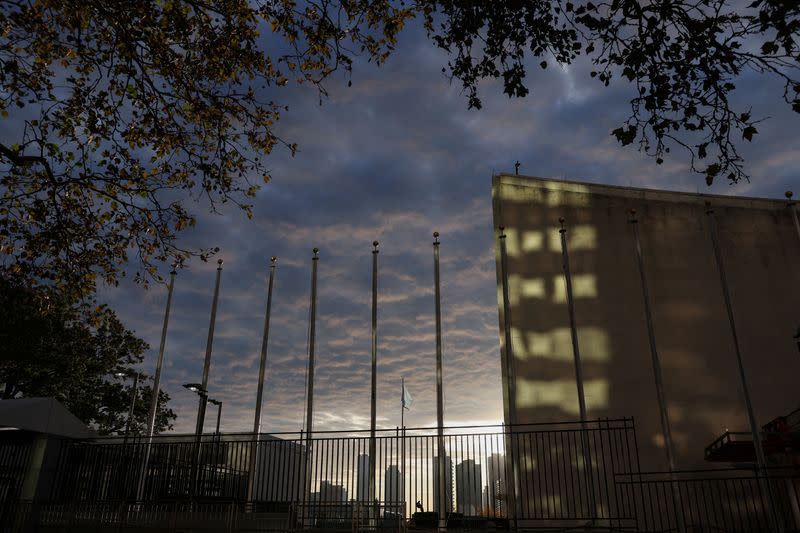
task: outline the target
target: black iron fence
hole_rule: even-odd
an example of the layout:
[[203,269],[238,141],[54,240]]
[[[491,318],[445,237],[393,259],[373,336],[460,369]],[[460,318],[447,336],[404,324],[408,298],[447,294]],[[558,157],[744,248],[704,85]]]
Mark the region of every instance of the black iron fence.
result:
[[379,431],[374,439],[374,462],[370,457],[371,440],[368,432],[319,432],[310,440],[301,434],[251,435],[168,436],[145,440],[100,439],[73,444],[62,455],[50,500],[54,502],[97,501],[153,502],[189,499],[224,499],[236,502],[279,502],[293,504],[301,524],[324,520],[351,520],[354,513],[380,505],[382,512],[368,511],[371,521],[383,516],[409,518],[415,511],[454,514],[467,519],[481,517],[506,520],[554,520],[561,519],[618,521],[633,518],[624,514],[618,490],[613,486],[613,473],[638,471],[632,419],[531,425],[513,427],[471,427],[447,428],[442,436],[444,501],[439,505],[439,441],[435,428]]
[[[6,513],[0,531],[101,531],[114,530],[161,531],[290,531],[315,528],[400,530],[406,528],[595,528],[636,531],[770,531],[763,486],[752,470],[724,470],[641,474],[632,418],[553,424],[445,428],[441,441],[435,428],[378,431],[373,442],[368,431],[318,432],[310,440],[303,434],[252,435],[248,434],[158,436],[150,440],[106,438],[64,445],[51,473],[48,496],[36,502],[13,501],[13,513]],[[776,517],[785,532],[800,530],[800,511],[797,506],[800,477],[795,469],[782,468],[771,473],[768,484]],[[0,470],[15,473],[15,483],[20,484],[20,466],[29,456],[0,444]]]
[[753,469],[738,468],[673,472],[653,472],[616,475],[616,485],[629,488],[626,492],[634,496],[633,502],[637,519],[637,530],[649,532],[675,531],[764,532],[778,531],[795,532],[800,529],[800,474],[797,468],[772,467],[765,478],[759,477]]

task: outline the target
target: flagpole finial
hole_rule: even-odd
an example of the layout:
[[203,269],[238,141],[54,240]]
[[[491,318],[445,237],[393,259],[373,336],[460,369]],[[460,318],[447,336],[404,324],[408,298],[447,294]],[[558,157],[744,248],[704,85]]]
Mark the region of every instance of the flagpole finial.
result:
[[433,233],[434,241],[434,245],[438,245],[439,243],[439,233],[438,231],[434,231]]
[[498,227],[499,231],[499,238],[501,239],[505,239],[506,237],[504,230],[505,232],[505,228],[502,224]]
[[217,262],[218,266],[218,270],[221,270],[224,262],[223,259],[219,258]]
[[272,256],[270,260],[271,262],[271,266],[275,266],[277,259],[277,257],[276,256]]
[[638,222],[636,209],[632,208],[628,210],[629,216],[629,222],[632,223],[636,223]]
[[319,248],[315,247],[312,251],[314,255],[313,260],[317,260],[318,258]]
[[558,219],[561,226],[561,228],[559,231],[560,233],[564,233],[566,232],[565,223],[565,218],[563,217],[559,217],[559,219]]
[[373,253],[378,253],[378,250],[379,242],[376,240],[372,242],[374,248]]
[[785,194],[785,196],[789,202],[790,206],[791,205],[794,203],[792,202],[793,192],[791,191],[786,191]]

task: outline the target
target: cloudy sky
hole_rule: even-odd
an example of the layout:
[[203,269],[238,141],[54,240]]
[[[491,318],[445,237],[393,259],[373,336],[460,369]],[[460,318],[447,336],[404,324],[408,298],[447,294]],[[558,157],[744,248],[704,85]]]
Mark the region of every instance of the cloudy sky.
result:
[[[314,90],[290,85],[274,96],[291,107],[277,127],[280,135],[301,148],[295,158],[280,149],[270,156],[273,181],[261,190],[255,202],[253,222],[236,212],[211,215],[203,205],[191,206],[200,217],[197,227],[182,238],[186,246],[218,246],[224,264],[209,385],[211,395],[223,401],[222,431],[248,431],[252,428],[269,256],[279,256],[274,292],[263,422],[264,431],[297,431],[303,426],[307,351],[308,312],[312,247],[320,247],[314,429],[369,428],[371,243],[380,240],[379,299],[378,427],[392,428],[400,423],[400,380],[403,375],[416,403],[405,415],[408,427],[435,424],[435,358],[432,231],[440,231],[446,424],[497,423],[502,419],[499,346],[491,206],[491,175],[514,170],[514,161],[521,161],[520,174],[618,185],[750,196],[778,197],[800,182],[800,117],[780,100],[782,87],[751,74],[739,80],[737,98],[757,116],[767,117],[754,144],[742,147],[752,181],[733,186],[720,182],[709,190],[684,159],[669,159],[661,166],[633,149],[619,147],[608,133],[626,119],[633,88],[623,83],[606,88],[588,76],[589,65],[580,63],[565,69],[531,69],[533,89],[526,99],[509,100],[496,82],[482,85],[483,110],[467,110],[465,95],[441,73],[448,58],[428,42],[418,23],[402,32],[397,51],[381,69],[362,61],[355,63],[352,88],[340,76],[328,82],[330,96],[321,106]],[[193,431],[197,398],[180,385],[201,379],[216,264],[195,262],[177,275],[162,383],[178,416],[174,431]],[[143,289],[130,283],[102,291],[100,298],[117,310],[126,324],[151,345],[141,369],[150,375],[154,372],[167,288]],[[206,427],[213,423],[216,409],[210,408]]]

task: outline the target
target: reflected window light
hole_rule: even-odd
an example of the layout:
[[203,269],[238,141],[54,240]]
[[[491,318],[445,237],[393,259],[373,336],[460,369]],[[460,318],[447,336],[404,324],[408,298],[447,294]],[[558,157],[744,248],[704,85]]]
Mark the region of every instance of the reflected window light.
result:
[[533,252],[543,250],[544,234],[540,231],[523,231],[521,242],[522,252]]
[[523,182],[524,178],[519,178],[524,185],[508,183],[514,176],[502,176],[504,181],[493,188],[493,195],[500,199],[517,203],[543,203],[555,208],[566,205],[575,206],[589,206],[589,187],[575,183],[552,182],[540,183],[533,185],[529,182]]
[[[557,407],[567,414],[579,416],[579,409],[575,381],[567,379],[561,380],[530,380],[518,378],[516,382],[517,398],[516,404],[518,409],[527,409],[539,407]],[[609,386],[607,380],[603,379],[584,380],[584,391],[588,410],[608,408]]]
[[517,328],[511,327],[511,333],[512,351],[514,358],[519,359],[524,359],[528,358],[529,354],[524,339],[522,332]]
[[524,298],[535,298],[542,299],[546,298],[546,293],[545,280],[542,278],[533,278],[531,279],[523,279],[519,280],[521,296]]
[[506,237],[506,251],[508,257],[516,257],[520,255],[519,234],[517,230],[513,228],[507,228],[504,230]]
[[[585,225],[567,226],[567,243],[568,251],[593,250],[597,248],[597,234],[595,226]],[[561,253],[562,250],[561,245],[560,227],[552,227],[548,229],[549,245],[550,251]]]
[[[575,299],[582,298],[596,298],[598,293],[597,289],[596,276],[593,274],[572,274],[572,280],[573,296]],[[566,284],[563,274],[559,274],[553,277],[553,303],[567,303]]]
[[[525,337],[527,349],[525,353],[531,357],[540,357],[569,362],[573,361],[571,337],[571,330],[567,327],[553,329],[548,332],[528,332]],[[605,362],[610,359],[610,355],[608,334],[602,328],[592,327],[578,327],[578,337],[581,348],[582,359],[601,362]],[[515,340],[515,345],[520,342]]]

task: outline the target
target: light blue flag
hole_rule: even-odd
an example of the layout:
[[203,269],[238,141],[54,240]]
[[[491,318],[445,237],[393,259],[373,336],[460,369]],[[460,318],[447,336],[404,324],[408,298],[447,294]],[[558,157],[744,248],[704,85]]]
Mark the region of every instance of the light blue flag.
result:
[[402,407],[409,410],[413,402],[413,399],[410,393],[403,383],[402,386],[402,398],[401,396]]

